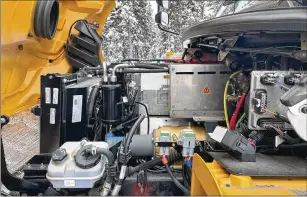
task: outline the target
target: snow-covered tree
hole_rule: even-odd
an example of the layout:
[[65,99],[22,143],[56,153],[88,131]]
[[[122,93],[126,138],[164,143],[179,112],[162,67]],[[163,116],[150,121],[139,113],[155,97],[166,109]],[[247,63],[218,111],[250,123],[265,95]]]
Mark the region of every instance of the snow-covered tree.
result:
[[[134,58],[139,58],[143,59],[152,58],[159,58],[169,50],[176,52],[182,51],[182,43],[181,36],[177,36],[172,34],[161,31],[154,22],[153,13],[149,0],[118,0],[117,5],[109,17],[105,25],[103,37],[104,39],[104,51],[106,62],[114,62],[126,58]],[[169,29],[179,33],[183,32],[188,27],[200,21],[212,18],[216,13],[223,1],[215,0],[210,0],[206,1],[202,0],[170,0],[170,9],[166,11],[169,13]]]
[[125,58],[147,58],[154,42],[156,34],[153,27],[155,24],[152,18],[152,9],[148,1],[144,0],[119,0],[116,7],[111,14],[108,19],[105,25],[105,30],[103,35],[104,41],[104,52],[106,60],[110,62],[118,61]]

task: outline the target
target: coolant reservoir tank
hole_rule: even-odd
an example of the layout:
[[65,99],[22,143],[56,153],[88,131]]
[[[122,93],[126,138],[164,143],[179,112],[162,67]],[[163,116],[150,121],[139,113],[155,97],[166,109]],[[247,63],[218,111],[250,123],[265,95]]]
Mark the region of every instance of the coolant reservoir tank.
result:
[[105,170],[105,165],[107,161],[106,156],[96,155],[90,155],[85,159],[81,158],[75,159],[77,153],[89,145],[93,145],[100,148],[109,148],[107,142],[88,142],[84,140],[80,142],[66,142],[58,149],[52,154],[52,158],[49,164],[46,177],[50,181],[54,188],[92,188],[96,182],[100,180]]

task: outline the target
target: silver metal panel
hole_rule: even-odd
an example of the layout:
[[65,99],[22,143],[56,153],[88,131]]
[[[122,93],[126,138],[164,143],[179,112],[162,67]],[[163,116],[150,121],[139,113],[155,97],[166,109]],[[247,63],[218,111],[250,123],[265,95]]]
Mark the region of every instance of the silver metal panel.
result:
[[168,100],[169,87],[168,82],[169,84],[168,79],[164,77],[165,73],[142,73],[141,76],[141,82],[142,100],[148,107],[149,114],[152,116],[156,116],[160,115],[167,116],[169,115]]
[[158,90],[143,90],[142,93],[142,101],[148,105],[149,116],[150,115],[169,115],[168,100],[168,95],[169,91],[168,86],[164,86]]
[[[172,64],[170,67],[170,116],[173,118],[193,118],[197,121],[217,121],[224,120],[223,107],[223,96],[224,88],[230,74],[230,70],[223,64]],[[209,88],[210,93],[204,93],[205,86]]]
[[[255,97],[255,93],[259,90],[265,90],[267,94],[267,104],[266,108],[271,111],[275,111],[285,116],[286,116],[287,107],[280,103],[280,98],[286,91],[279,86],[284,86],[288,88],[293,87],[284,83],[285,76],[292,74],[298,74],[298,75],[302,74],[307,75],[307,72],[301,71],[253,71],[251,74],[250,94],[249,99],[249,108],[248,125],[249,129],[258,130],[266,130],[258,125],[258,120],[264,118],[274,118],[274,115],[269,112],[266,112],[262,114],[256,113],[254,109],[254,105],[255,105],[253,101]],[[276,76],[279,85],[264,85],[261,81],[261,77],[266,75]],[[284,123],[284,129],[292,129],[291,124]]]

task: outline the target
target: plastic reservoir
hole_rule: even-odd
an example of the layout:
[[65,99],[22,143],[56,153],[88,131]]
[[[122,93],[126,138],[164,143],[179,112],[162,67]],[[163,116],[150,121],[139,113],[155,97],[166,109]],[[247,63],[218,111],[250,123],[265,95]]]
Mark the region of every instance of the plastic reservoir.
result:
[[97,147],[105,148],[109,148],[107,142],[90,142],[83,141],[79,142],[67,142],[63,144],[60,148],[66,149],[67,157],[63,161],[59,162],[55,162],[51,160],[49,164],[46,177],[52,184],[54,188],[93,188],[94,184],[102,177],[105,170],[105,165],[107,161],[106,157],[102,155],[100,162],[92,168],[87,169],[83,169],[77,166],[75,162],[74,157],[77,152],[81,147],[81,143],[83,146],[88,145],[94,145]]

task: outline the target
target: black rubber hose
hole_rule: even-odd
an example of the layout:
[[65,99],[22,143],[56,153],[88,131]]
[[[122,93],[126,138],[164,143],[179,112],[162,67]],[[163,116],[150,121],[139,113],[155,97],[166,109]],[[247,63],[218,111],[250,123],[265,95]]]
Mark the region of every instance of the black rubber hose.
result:
[[96,153],[99,154],[106,156],[108,161],[108,165],[110,166],[114,165],[114,157],[113,153],[109,150],[104,148],[99,148],[99,146],[96,150]]
[[132,59],[128,58],[130,59],[125,59],[121,60],[121,62],[125,62],[136,61],[140,61],[140,59]]
[[[129,149],[130,144],[133,136],[143,120],[144,120],[145,116],[143,115],[142,114],[134,124],[130,130],[127,137],[125,141],[124,148],[124,154],[127,154]],[[127,161],[126,160],[125,158],[124,165],[125,165]]]
[[295,148],[307,146],[307,143],[299,143],[297,144],[291,144],[293,145],[283,144],[279,145],[278,148]]
[[120,72],[123,73],[165,73],[169,72],[169,69],[149,69],[151,70],[147,69],[149,70],[141,69],[143,70],[131,69],[124,69]]
[[165,68],[163,67],[168,68],[168,64],[160,63],[134,63],[135,66],[139,66],[146,65],[154,66],[158,68]]
[[169,165],[166,164],[165,166],[168,173],[176,186],[183,191],[186,195],[190,195],[190,190],[188,189],[180,183],[180,182],[174,175],[172,171],[169,166]]
[[151,160],[134,167],[130,167],[127,169],[126,176],[131,176],[136,173],[141,171],[144,170],[151,168],[157,165],[161,165],[162,163],[160,158],[156,158],[156,159]]
[[138,64],[134,65],[135,67],[133,68],[137,68],[152,69],[161,69],[165,67],[153,65],[147,64],[149,65],[145,64]]
[[111,129],[110,132],[118,131],[122,129],[127,125],[137,120],[139,117],[134,117],[136,118],[133,118],[123,123],[122,123],[114,128]]
[[147,133],[149,136],[150,132],[150,120],[148,108],[145,104],[140,102],[136,102],[137,104],[142,105],[145,109],[147,117]]
[[[155,166],[163,164],[162,163],[160,158],[156,158],[156,159],[151,160],[134,167],[129,167],[126,174],[127,176],[131,176],[135,173],[139,172],[143,170],[146,170]],[[181,159],[181,154],[175,150],[171,150],[170,155],[168,157],[168,161],[171,165],[172,164]]]

